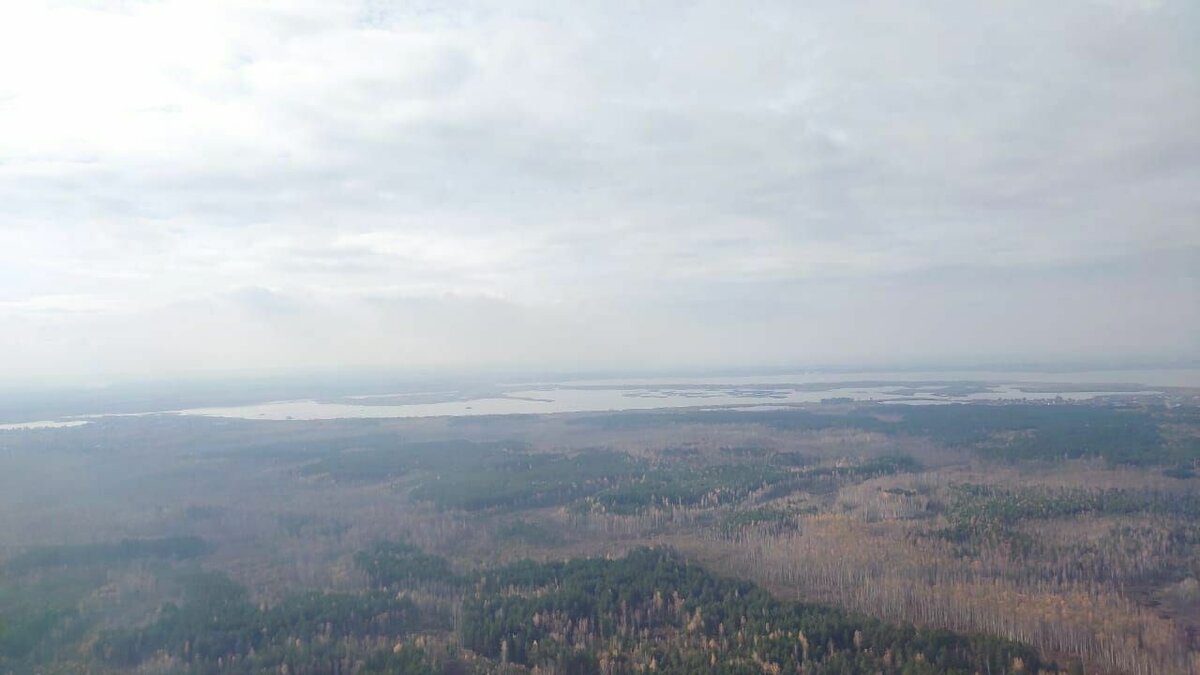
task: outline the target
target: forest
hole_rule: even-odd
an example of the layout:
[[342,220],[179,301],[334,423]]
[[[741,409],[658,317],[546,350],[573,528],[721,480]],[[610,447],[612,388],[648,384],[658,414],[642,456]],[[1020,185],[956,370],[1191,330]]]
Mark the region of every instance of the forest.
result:
[[272,606],[254,605],[245,589],[220,572],[192,572],[179,576],[180,600],[162,605],[148,624],[99,631],[87,655],[100,667],[156,668],[185,673],[241,673],[444,672],[448,669],[499,672],[522,666],[567,673],[690,673],[817,672],[954,673],[1038,671],[1044,665],[1031,647],[1003,639],[894,625],[823,606],[780,601],[751,583],[716,576],[667,549],[637,548],[619,559],[579,558],[557,563],[519,562],[462,576],[452,572],[448,561],[401,542],[380,542],[354,556],[356,565],[368,576],[370,588],[356,593],[306,592],[291,594]]
[[837,400],[779,410],[708,409],[461,418],[260,422],[168,416],[102,419],[80,427],[0,432],[0,673],[362,674],[407,673],[1197,673],[1200,668],[1200,398],[1179,395],[1169,400],[890,406]]

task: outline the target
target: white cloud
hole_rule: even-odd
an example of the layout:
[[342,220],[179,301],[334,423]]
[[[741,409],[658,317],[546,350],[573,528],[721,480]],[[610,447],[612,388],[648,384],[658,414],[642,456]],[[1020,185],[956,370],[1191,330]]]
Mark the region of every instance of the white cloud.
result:
[[[856,359],[889,347],[847,337],[867,314],[906,322],[896,307],[921,306],[907,323],[932,327],[978,354],[1059,355],[1074,326],[1125,326],[1086,334],[1089,354],[1196,356],[1200,321],[1177,305],[1200,305],[1197,277],[1187,271],[1200,255],[1200,75],[1200,11],[1191,3],[808,3],[580,3],[250,2],[121,2],[25,2],[0,5],[0,304],[1,367],[26,373],[179,369],[199,363],[279,361],[282,366],[356,359],[403,363],[683,359],[740,362]],[[1039,307],[1065,287],[1082,296],[1051,341],[1028,340],[1021,322],[1047,318]],[[173,332],[190,311],[234,338]],[[722,347],[732,337],[720,324],[734,310],[754,353]],[[1024,278],[1025,315],[991,276]],[[944,355],[946,346],[931,339],[926,347],[892,348],[897,358]],[[1103,301],[1131,287],[1151,298],[1136,307]],[[1102,284],[1080,281],[1099,270],[1118,270]],[[843,312],[824,304],[827,297],[847,297]],[[777,335],[804,325],[803,341]]]

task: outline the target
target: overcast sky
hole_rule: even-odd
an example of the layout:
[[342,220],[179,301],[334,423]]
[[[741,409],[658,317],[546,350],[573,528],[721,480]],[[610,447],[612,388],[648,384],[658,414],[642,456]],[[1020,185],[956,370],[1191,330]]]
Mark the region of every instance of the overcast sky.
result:
[[1200,4],[1191,0],[943,2],[473,2],[31,1],[0,3],[0,374],[7,380],[77,381],[251,368],[488,366],[569,368],[944,363],[1200,358]]

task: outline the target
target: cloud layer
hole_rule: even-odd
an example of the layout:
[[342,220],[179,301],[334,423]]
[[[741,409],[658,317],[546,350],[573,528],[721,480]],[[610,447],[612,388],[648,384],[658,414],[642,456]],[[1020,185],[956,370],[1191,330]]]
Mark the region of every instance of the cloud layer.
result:
[[257,367],[497,365],[522,367],[673,366],[1200,357],[1200,8],[1192,2],[827,3],[629,2],[131,2],[10,2],[0,9],[0,370],[15,378],[79,379]]

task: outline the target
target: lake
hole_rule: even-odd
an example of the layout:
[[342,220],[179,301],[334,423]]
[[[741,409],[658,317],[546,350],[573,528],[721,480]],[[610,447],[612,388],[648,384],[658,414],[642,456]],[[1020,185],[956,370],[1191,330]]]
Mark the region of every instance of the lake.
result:
[[762,377],[747,376],[728,378],[672,378],[668,380],[580,380],[538,385],[518,384],[493,395],[454,398],[453,392],[436,393],[443,401],[394,403],[413,394],[348,397],[339,401],[291,400],[239,406],[198,408],[177,411],[182,414],[269,420],[363,418],[391,418],[618,411],[666,408],[740,406],[758,408],[817,403],[833,398],[901,404],[934,404],[991,400],[1085,400],[1101,396],[1162,394],[1166,382],[1188,381],[1178,375],[1153,377],[1158,383],[1131,387],[1139,382],[1122,377],[1146,371],[1107,371],[1087,373],[1006,373],[951,372],[937,373],[859,373],[774,375]]

